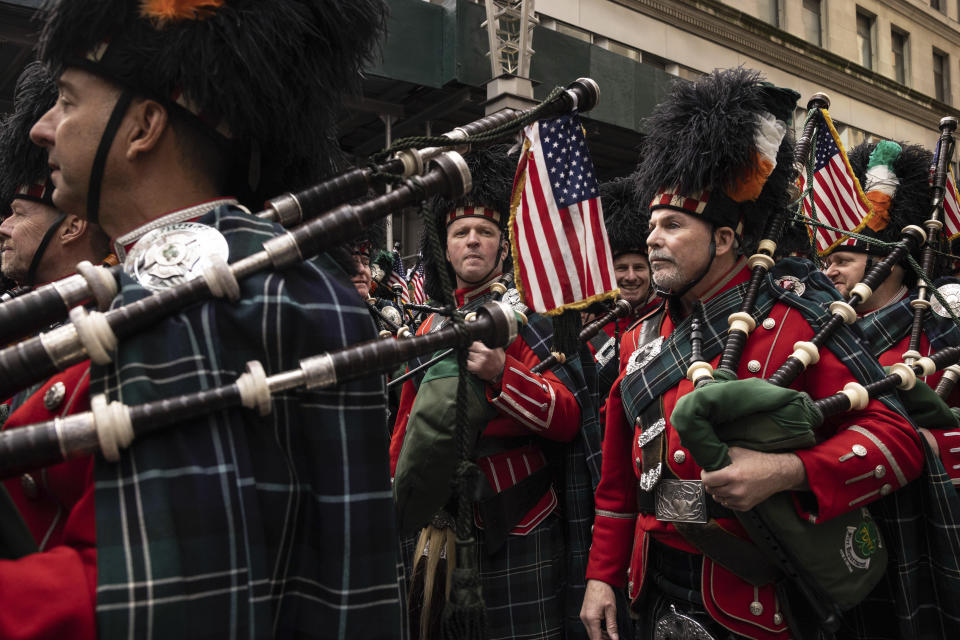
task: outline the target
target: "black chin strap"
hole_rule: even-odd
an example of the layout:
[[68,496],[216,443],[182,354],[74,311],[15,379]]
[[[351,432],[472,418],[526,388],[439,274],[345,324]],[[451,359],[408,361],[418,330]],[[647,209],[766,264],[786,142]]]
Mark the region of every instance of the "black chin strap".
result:
[[696,277],[677,291],[667,290],[662,289],[654,283],[654,288],[659,296],[661,297],[679,300],[683,296],[701,281],[709,272],[716,255],[716,245],[715,240],[711,235],[711,240],[709,246],[710,257],[707,264]]
[[66,217],[66,213],[59,211],[57,217],[44,234],[33,255],[26,277],[26,281],[18,284],[32,286],[36,284],[36,274],[43,256],[48,246],[52,240],[56,232]]
[[101,137],[91,169],[89,181],[87,204],[87,219],[90,223],[99,224],[99,206],[103,175],[107,158],[114,139],[123,118],[133,98],[133,93],[124,88],[114,107]]

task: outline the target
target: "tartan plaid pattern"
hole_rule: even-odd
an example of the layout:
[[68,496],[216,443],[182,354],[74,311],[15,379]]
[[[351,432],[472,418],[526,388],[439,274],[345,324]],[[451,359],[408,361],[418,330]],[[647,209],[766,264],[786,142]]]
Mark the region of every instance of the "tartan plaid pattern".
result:
[[[878,357],[899,343],[910,334],[914,316],[914,312],[909,303],[916,298],[916,291],[909,296],[859,319],[855,325],[863,334],[873,356]],[[933,350],[938,350],[948,346],[960,345],[960,328],[949,318],[945,318],[929,311],[924,320],[924,332]],[[956,282],[956,278],[938,280],[936,284],[943,284],[947,282]]]
[[[379,375],[325,390],[287,392],[274,396],[272,413],[262,418],[243,408],[221,411],[134,442],[116,465],[98,457],[95,471],[98,560],[97,613],[101,638],[266,638],[327,637],[384,638],[402,635],[396,539],[384,435],[386,414],[384,380]],[[324,256],[283,272],[259,274],[241,282],[242,299],[236,303],[213,301],[195,305],[121,343],[113,365],[93,367],[91,389],[130,405],[230,383],[242,373],[248,360],[260,360],[269,374],[296,367],[299,359],[376,336],[367,312],[349,283],[332,275],[338,268]],[[262,242],[284,230],[230,207],[220,207],[199,219],[225,234],[234,261],[260,249]],[[114,307],[150,294],[126,278]]]
[[[885,581],[849,616],[852,633],[864,640],[876,640],[915,637],[951,638],[960,619],[960,499],[938,457],[929,450],[924,440],[925,475],[871,507],[872,514],[882,524],[889,548],[897,551],[896,564],[887,573]],[[856,325],[863,333],[873,354],[878,357],[897,344],[911,332],[914,311],[909,304],[913,295],[858,320]],[[960,329],[949,319],[928,312],[923,330],[934,350],[960,343]]]
[[[566,586],[562,598],[564,617],[565,638],[586,637],[586,631],[578,616],[585,589],[585,576],[591,542],[594,517],[594,496],[600,478],[601,456],[601,437],[597,411],[599,400],[591,390],[594,385],[587,385],[585,380],[595,380],[597,375],[593,358],[584,343],[576,359],[570,358],[565,366],[552,369],[553,373],[573,392],[581,407],[581,427],[577,438],[566,444],[543,443],[548,456],[555,452],[562,454],[563,472],[563,486],[557,486],[560,501],[566,547],[564,559],[566,566]],[[552,324],[546,316],[532,314],[522,334],[530,347],[542,359],[548,357],[552,334]]]

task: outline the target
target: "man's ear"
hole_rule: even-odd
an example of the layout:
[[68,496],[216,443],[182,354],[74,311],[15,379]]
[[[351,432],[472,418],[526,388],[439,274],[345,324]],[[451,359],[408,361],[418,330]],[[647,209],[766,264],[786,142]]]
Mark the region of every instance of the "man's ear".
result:
[[165,106],[154,100],[148,99],[135,99],[128,109],[127,120],[129,124],[125,132],[126,149],[125,154],[127,159],[131,160],[156,148],[169,125],[169,115]]
[[61,224],[58,234],[61,245],[68,245],[80,239],[85,234],[88,225],[87,221],[82,219],[75,215],[71,214],[67,214],[66,218]]
[[732,250],[736,239],[734,229],[724,226],[715,229],[713,233],[716,247],[716,255],[722,255]]

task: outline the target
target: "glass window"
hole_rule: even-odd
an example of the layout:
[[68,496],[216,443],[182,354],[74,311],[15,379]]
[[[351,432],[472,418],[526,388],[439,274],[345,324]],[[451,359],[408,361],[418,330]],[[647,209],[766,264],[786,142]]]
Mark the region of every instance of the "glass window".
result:
[[804,34],[805,39],[809,42],[818,46],[822,46],[821,17],[821,0],[803,0],[802,11]]
[[872,36],[874,20],[872,16],[866,14],[858,11],[856,16],[857,26],[857,37],[859,53],[859,62],[863,66],[873,70],[873,40]]
[[933,50],[933,70],[934,78],[935,98],[940,101],[949,103],[950,93],[949,60],[948,55],[935,49]]
[[907,64],[906,60],[908,36],[909,35],[892,27],[891,34],[891,41],[893,61],[894,75],[896,81],[902,84],[907,84],[906,73],[906,68]]

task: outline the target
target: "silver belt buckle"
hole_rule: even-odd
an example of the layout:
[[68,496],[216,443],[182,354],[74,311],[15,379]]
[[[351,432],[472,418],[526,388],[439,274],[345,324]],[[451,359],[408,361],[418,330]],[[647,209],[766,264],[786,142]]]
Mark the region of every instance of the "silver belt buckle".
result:
[[678,612],[673,604],[670,604],[670,611],[658,619],[655,625],[654,634],[654,640],[715,640],[717,639],[695,619]]
[[685,480],[662,478],[656,487],[654,496],[655,514],[657,521],[699,523],[704,524],[709,521],[705,492],[702,481],[696,480]]

